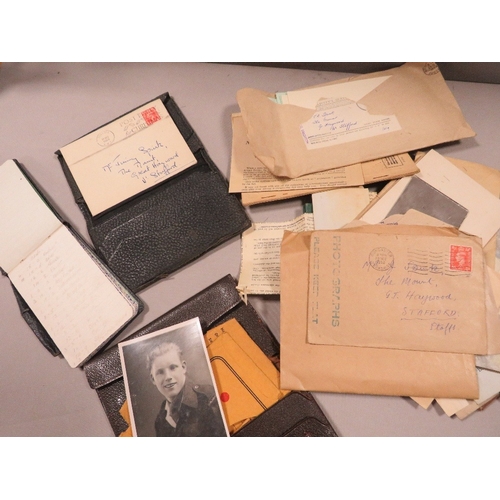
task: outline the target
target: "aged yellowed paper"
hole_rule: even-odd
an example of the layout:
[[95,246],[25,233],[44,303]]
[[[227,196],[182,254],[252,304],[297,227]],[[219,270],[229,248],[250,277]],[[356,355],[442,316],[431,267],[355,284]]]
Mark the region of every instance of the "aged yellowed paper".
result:
[[238,289],[247,294],[280,294],[280,250],[281,242],[285,230],[294,232],[309,231],[314,229],[313,214],[305,213],[291,221],[270,223],[254,223],[242,236],[242,251],[241,268],[238,285]]

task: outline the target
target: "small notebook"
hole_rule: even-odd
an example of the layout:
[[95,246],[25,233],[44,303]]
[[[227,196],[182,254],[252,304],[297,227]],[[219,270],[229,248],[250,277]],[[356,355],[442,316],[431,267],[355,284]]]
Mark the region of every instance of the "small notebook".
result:
[[110,271],[98,258],[89,247],[50,207],[27,177],[18,163],[9,159],[0,168],[0,266],[52,339],[71,367],[77,367],[87,360],[135,317],[142,308],[142,304]]

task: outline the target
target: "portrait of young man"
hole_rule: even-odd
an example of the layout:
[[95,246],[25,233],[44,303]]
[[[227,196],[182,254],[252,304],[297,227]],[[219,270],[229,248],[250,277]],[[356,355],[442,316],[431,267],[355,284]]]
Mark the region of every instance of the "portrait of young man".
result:
[[136,339],[119,344],[132,428],[134,436],[181,437],[212,437],[228,435],[219,398],[210,366],[198,318]]

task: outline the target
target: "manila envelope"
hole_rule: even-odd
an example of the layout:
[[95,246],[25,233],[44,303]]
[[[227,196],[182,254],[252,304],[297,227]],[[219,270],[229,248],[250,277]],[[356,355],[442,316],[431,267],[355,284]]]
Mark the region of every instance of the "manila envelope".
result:
[[475,133],[466,121],[455,99],[442,76],[437,65],[433,63],[408,63],[397,68],[340,80],[327,84],[287,93],[287,104],[278,104],[274,99],[275,95],[255,89],[245,88],[238,91],[237,100],[246,126],[248,139],[254,154],[274,175],[293,178],[312,173],[385,157],[474,136]]
[[[496,358],[500,360],[500,311],[499,307],[500,301],[500,274],[493,269],[488,262],[489,258],[489,250],[483,246],[485,278],[486,323],[487,327],[488,343],[488,356],[476,356],[476,366],[480,367],[479,360],[489,363],[495,363]],[[398,217],[397,224],[418,225],[430,225],[440,227],[446,226],[443,222],[420,212],[410,209],[404,216],[391,216],[391,218]],[[488,365],[484,367],[491,369]],[[384,223],[388,220],[387,218]]]
[[[229,191],[251,195],[248,199],[252,205],[257,200],[264,202],[323,191],[337,188],[359,186],[381,181],[395,179],[414,174],[419,171],[409,154],[396,155],[346,167],[328,170],[293,179],[274,176],[254,155],[246,137],[246,129],[241,114],[232,114],[232,128],[233,132]],[[244,205],[246,199],[242,198]]]
[[456,229],[425,226],[374,225],[355,230],[314,231],[311,236],[308,323],[308,343],[325,344],[478,354],[486,354],[488,350],[486,315],[485,272],[481,239],[464,234],[458,235]]
[[280,364],[281,389],[288,389],[330,392],[420,397],[477,398],[479,394],[474,355],[430,352],[391,349],[325,345],[315,345],[307,343],[307,322],[309,267],[309,252],[311,232],[296,233],[286,232],[283,239],[281,252],[280,343],[281,347]]

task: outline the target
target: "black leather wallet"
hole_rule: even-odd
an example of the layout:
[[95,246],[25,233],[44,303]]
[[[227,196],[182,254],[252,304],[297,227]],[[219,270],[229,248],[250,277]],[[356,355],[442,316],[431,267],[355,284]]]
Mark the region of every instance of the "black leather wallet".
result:
[[[272,333],[251,305],[244,302],[236,289],[236,282],[232,276],[227,275],[181,304],[133,334],[128,339],[136,338],[160,329],[177,324],[198,316],[204,332],[230,319],[235,318],[264,353],[275,363],[279,360],[279,344]],[[319,407],[310,393],[293,391],[233,435],[236,436],[337,436],[335,431]],[[128,425],[119,413],[125,401],[126,396],[118,347],[115,346],[96,356],[83,366],[90,386],[97,392],[114,432],[117,436],[126,430]]]
[[208,251],[249,228],[251,223],[238,197],[228,192],[228,183],[209,156],[198,137],[171,96],[166,93],[155,99],[161,100],[195,157],[196,163],[185,170],[126,201],[98,215],[93,216],[60,150],[56,152],[77,204],[85,218],[90,237],[98,254],[109,266],[132,290],[138,291],[179,269]]

